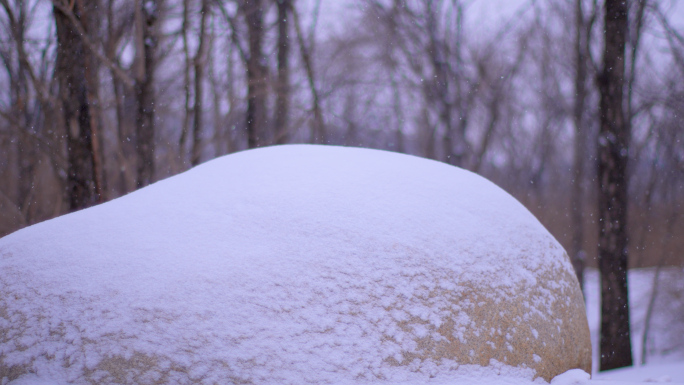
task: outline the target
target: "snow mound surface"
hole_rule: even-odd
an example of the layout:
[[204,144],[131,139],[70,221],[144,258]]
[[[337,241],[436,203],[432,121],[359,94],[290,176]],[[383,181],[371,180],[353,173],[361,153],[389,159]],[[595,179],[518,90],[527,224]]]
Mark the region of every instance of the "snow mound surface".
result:
[[516,377],[547,379],[574,368],[583,368],[589,338],[583,302],[569,262],[559,244],[520,203],[490,182],[470,172],[433,161],[383,151],[325,146],[298,145],[263,148],[226,156],[113,201],[21,230],[0,240],[0,382],[35,378],[48,383],[124,383],[128,384],[187,383],[326,384],[421,381],[485,369]]

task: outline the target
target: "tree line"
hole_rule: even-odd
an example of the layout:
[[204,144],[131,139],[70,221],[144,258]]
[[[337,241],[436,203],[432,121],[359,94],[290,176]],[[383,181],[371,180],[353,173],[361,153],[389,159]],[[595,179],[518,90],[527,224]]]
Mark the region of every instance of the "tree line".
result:
[[[684,198],[684,37],[671,14],[676,2],[648,0],[570,0],[555,2],[521,1],[512,15],[480,26],[472,2],[457,0],[352,0],[341,7],[339,25],[321,25],[323,2],[315,0],[0,0],[0,87],[6,91],[0,94],[0,235],[40,221],[115,198],[213,158],[244,149],[284,143],[312,143],[373,147],[428,157],[477,172],[496,182],[524,203],[566,247],[581,283],[585,266],[599,266],[603,283],[602,351],[618,353],[602,355],[602,368],[628,365],[629,338],[626,275],[628,266],[683,264],[684,241],[674,235],[684,231],[680,215]],[[494,19],[495,9],[485,10]]]

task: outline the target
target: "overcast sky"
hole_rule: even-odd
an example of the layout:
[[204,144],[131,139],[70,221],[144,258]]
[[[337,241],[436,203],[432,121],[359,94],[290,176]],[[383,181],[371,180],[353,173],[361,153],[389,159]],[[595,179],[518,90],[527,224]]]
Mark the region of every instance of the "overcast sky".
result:
[[[511,18],[519,8],[530,0],[471,0],[466,2],[467,7],[466,12],[466,21],[468,30],[477,29],[490,30]],[[321,0],[321,4],[318,28],[317,32],[324,36],[332,32],[338,32],[346,27],[345,21],[349,19],[358,8],[361,2],[358,0]],[[316,0],[305,0],[303,6],[302,11],[307,21],[311,20],[311,16]]]

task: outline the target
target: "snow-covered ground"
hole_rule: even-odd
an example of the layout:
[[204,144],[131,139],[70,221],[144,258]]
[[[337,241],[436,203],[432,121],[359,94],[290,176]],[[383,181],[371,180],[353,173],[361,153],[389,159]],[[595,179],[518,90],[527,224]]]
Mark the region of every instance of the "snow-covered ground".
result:
[[[445,322],[464,322],[463,329],[480,327],[462,307],[470,299],[453,301],[445,298],[468,289],[462,284],[469,281],[485,291],[494,287],[498,313],[520,292],[507,290],[522,281],[532,288],[546,284],[537,271],[552,266],[568,275],[569,265],[557,243],[519,203],[481,177],[439,163],[378,151],[303,146],[262,149],[263,158],[247,152],[217,160],[106,204],[37,225],[0,239],[0,333],[0,361],[31,373],[12,381],[0,378],[0,385],[63,385],[73,383],[209,383],[237,382],[244,376],[254,383],[403,384],[460,384],[525,385],[546,383],[529,367],[512,367],[493,360],[488,367],[460,364],[445,358],[405,358],[427,348],[415,342],[428,337],[440,342],[438,328]],[[575,369],[553,379],[553,385],[593,385],[651,381],[684,382],[684,290],[681,269],[664,271],[648,342],[648,366],[590,375]],[[640,356],[644,317],[652,287],[653,270],[638,270],[630,273],[633,334],[637,363]],[[598,328],[598,284],[595,270],[587,273],[587,316],[595,345]],[[537,302],[531,289],[527,299],[536,313],[550,310],[557,294],[547,289]],[[106,366],[119,365],[111,357],[125,357],[127,368],[121,380]],[[573,343],[539,335],[544,345],[561,344],[565,350]],[[558,274],[550,282],[562,287]],[[220,378],[225,372],[234,373],[235,378]],[[525,327],[530,328],[533,317],[527,317]],[[387,357],[395,359],[397,365],[388,365]],[[569,302],[567,294],[558,300]]]
[[612,379],[615,385],[630,382],[667,382],[684,384],[684,270],[680,268],[668,268],[662,270],[658,280],[658,291],[647,341],[646,365],[640,365],[642,352],[642,343],[646,314],[652,291],[655,268],[630,270],[628,278],[630,299],[630,312],[634,367],[596,373],[598,366],[598,345],[600,321],[600,307],[599,278],[597,270],[588,270],[585,279],[585,288],[587,307],[587,315],[592,335],[592,342],[594,355],[593,366],[595,372],[592,380],[589,384],[601,384]]

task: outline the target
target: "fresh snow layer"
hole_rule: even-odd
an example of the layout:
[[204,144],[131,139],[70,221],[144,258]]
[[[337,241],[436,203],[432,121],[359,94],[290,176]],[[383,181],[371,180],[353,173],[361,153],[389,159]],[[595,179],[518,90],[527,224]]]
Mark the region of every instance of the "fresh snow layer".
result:
[[[647,341],[647,363],[658,363],[684,362],[684,270],[680,267],[666,267],[661,269],[657,282],[658,288],[654,304]],[[642,363],[643,339],[646,315],[653,291],[655,268],[629,269],[628,276],[630,315],[630,332],[632,340],[633,359],[635,363]],[[594,358],[593,370],[597,373],[599,366],[600,298],[599,272],[595,269],[588,269],[585,275],[586,310],[589,324],[591,330]]]
[[[0,358],[6,366],[23,366],[29,374],[12,384],[85,383],[84,373],[101,383],[219,383],[249,381],[260,384],[311,383],[451,383],[473,377],[483,384],[533,383],[533,369],[513,368],[493,361],[489,367],[417,360],[405,366],[389,365],[388,360],[402,361],[403,354],[420,349],[416,341],[424,337],[441,338],[435,331],[455,309],[453,301],[429,295],[435,292],[460,292],[462,282],[490,287],[499,302],[508,287],[536,285],[538,269],[572,269],[557,242],[522,205],[492,183],[472,173],[433,161],[376,150],[301,145],[264,148],[223,157],[105,204],[35,225],[0,239],[0,330],[10,330],[0,338]],[[549,316],[554,297],[530,298],[530,311]],[[111,373],[121,360],[138,365],[130,371]],[[455,322],[475,329],[464,310]],[[556,257],[548,258],[550,247]]]
[[630,382],[641,383],[647,382],[654,383],[673,383],[684,384],[684,362],[677,363],[657,364],[651,364],[643,366],[630,367],[601,372],[593,376],[596,381]]
[[[651,365],[633,368],[619,369],[590,380],[588,374],[578,369],[574,369],[558,376],[551,381],[551,385],[629,385],[649,383],[664,383],[672,385],[684,385],[684,363],[664,365]],[[533,381],[525,378],[518,372],[508,372],[504,370],[494,370],[478,366],[470,365],[459,368],[457,372],[439,375],[428,379],[422,378],[412,381],[393,382],[392,385],[469,385],[473,384],[482,385],[539,385],[547,383],[539,379]],[[27,374],[7,385],[62,385],[68,382],[43,377],[33,374]],[[352,382],[339,382],[340,385],[370,385],[373,383],[366,383],[358,381]],[[674,374],[672,375],[662,374],[664,372]]]

